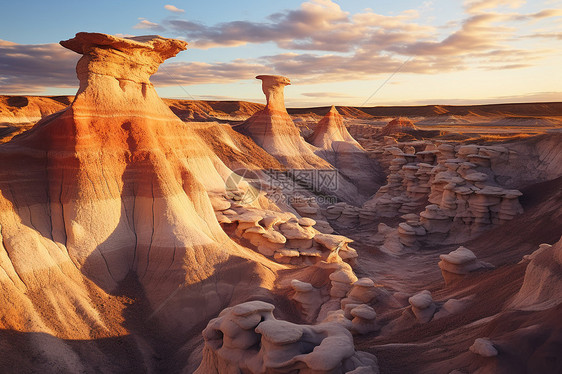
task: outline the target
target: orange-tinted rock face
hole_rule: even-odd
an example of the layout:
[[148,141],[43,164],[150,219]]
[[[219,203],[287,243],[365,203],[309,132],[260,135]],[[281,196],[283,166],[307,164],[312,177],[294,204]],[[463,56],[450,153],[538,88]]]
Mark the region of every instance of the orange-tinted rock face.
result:
[[286,85],[290,85],[290,81],[287,77],[272,75],[260,75],[255,78],[262,80],[262,89],[266,97],[267,103],[267,107],[272,110],[286,111],[284,101],[284,88]]
[[324,150],[333,150],[333,143],[338,142],[346,142],[355,147],[360,151],[362,148],[359,144],[349,133],[343,122],[343,119],[336,108],[333,105],[330,110],[320,121],[317,125],[312,135],[307,140],[315,146]]
[[388,135],[416,130],[416,127],[410,119],[402,117],[398,117],[391,121],[381,129],[381,135]]
[[255,78],[262,80],[262,88],[267,100],[266,108],[256,113],[243,124],[235,129],[245,135],[249,136],[260,146],[286,166],[290,168],[299,169],[322,168],[330,168],[329,164],[314,154],[311,147],[304,140],[285,108],[283,91],[285,86],[290,84],[289,78],[280,76],[260,75]]
[[315,154],[327,161],[356,186],[359,194],[368,197],[375,193],[381,184],[383,174],[381,168],[376,161],[367,157],[367,154],[362,147],[348,132],[342,117],[333,105],[329,112],[319,121],[310,137],[306,140],[316,147]]
[[[261,267],[246,260],[253,253],[235,245],[221,229],[216,219],[207,193],[224,190],[224,182],[230,171],[210,149],[202,138],[177,118],[157,95],[149,79],[162,61],[185,49],[185,42],[154,36],[128,39],[99,34],[80,33],[74,38],[61,44],[82,54],[77,70],[80,81],[80,90],[71,106],[42,120],[31,130],[0,147],[0,253],[2,272],[0,279],[3,289],[1,305],[2,314],[13,316],[3,320],[1,328],[23,331],[40,331],[76,339],[87,339],[91,331],[107,336],[118,330],[109,327],[91,300],[86,284],[93,280],[102,290],[90,285],[99,291],[113,292],[129,274],[138,279],[153,312],[152,321],[180,333],[218,312],[238,288],[248,292],[264,283],[242,279],[249,265],[261,280]],[[220,279],[213,276],[218,263],[230,263],[231,274]],[[33,305],[42,302],[40,313]],[[192,292],[196,284],[200,292]],[[204,314],[199,307],[206,304]]]
[[288,78],[277,76],[260,76],[255,77],[263,81],[262,87],[267,99],[267,104],[264,109],[256,113],[245,122],[234,128],[239,132],[250,137],[257,144],[274,157],[288,169],[297,170],[333,170],[337,175],[337,188],[328,190],[314,184],[310,187],[319,190],[328,195],[354,203],[361,203],[366,199],[360,194],[355,186],[342,177],[331,162],[317,154],[318,149],[305,141],[286,110],[283,100],[283,92],[284,86],[290,84]]

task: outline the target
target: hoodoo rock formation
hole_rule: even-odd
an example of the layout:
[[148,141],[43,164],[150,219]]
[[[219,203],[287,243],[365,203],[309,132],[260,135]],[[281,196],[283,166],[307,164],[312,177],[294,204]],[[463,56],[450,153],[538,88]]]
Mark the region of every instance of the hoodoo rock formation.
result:
[[271,75],[260,75],[255,78],[262,80],[262,89],[266,97],[267,103],[264,109],[256,113],[244,123],[235,127],[237,131],[252,138],[255,142],[289,168],[301,169],[320,168],[331,168],[328,163],[315,155],[310,147],[303,139],[286,110],[284,100],[284,87],[290,84],[290,80],[286,77]]
[[267,373],[271,372],[286,373],[294,372],[303,373],[329,373],[333,374],[344,373],[378,373],[377,361],[374,356],[364,352],[355,352],[351,333],[338,323],[325,322],[314,326],[306,325],[299,325],[276,319],[273,315],[274,306],[260,301],[252,301],[223,310],[219,316],[211,321],[203,333],[205,340],[202,365],[197,369],[196,374],[220,373]]
[[376,160],[369,158],[362,146],[350,135],[344,124],[343,118],[339,113],[335,106],[331,106],[330,110],[318,123],[313,132],[306,140],[316,147],[315,153],[322,158],[327,161],[355,185],[360,193],[366,196],[372,196],[382,184],[384,178],[382,170],[380,166]]
[[318,123],[312,134],[307,140],[316,147],[322,150],[335,151],[335,148],[339,142],[343,142],[360,151],[364,149],[349,133],[343,122],[343,118],[339,113],[335,106],[332,106],[329,111]]
[[505,178],[495,175],[494,170],[497,164],[502,164],[509,155],[509,149],[499,146],[456,145],[446,143],[436,144],[429,141],[419,141],[407,143],[395,143],[384,148],[382,157],[389,166],[387,182],[372,198],[363,205],[360,217],[366,220],[371,220],[378,216],[389,217],[399,216],[408,217],[407,222],[399,224],[398,232],[402,246],[416,248],[419,240],[435,237],[457,243],[480,234],[485,230],[511,220],[523,211],[518,199],[522,194],[519,190],[504,188],[498,183]]
[[[80,84],[77,96],[39,99],[0,96],[0,119],[12,122],[0,126],[0,191],[0,373],[194,373],[203,374],[374,373],[383,372],[412,373],[561,373],[562,328],[562,151],[559,127],[539,136],[507,135],[504,127],[496,135],[435,129],[426,119],[462,109],[456,107],[340,108],[291,109],[292,118],[284,107],[283,88],[291,82],[281,76],[259,76],[268,104],[160,100],[150,80],[160,64],[186,48],[186,42],[154,36],[124,38],[96,33],[81,33],[60,44],[82,55],[76,69]],[[562,104],[543,103],[530,106],[549,113],[551,123],[562,122]],[[407,116],[416,121],[417,129],[400,119],[381,130],[390,117]],[[498,119],[493,106],[477,116]],[[378,189],[383,171],[387,174],[387,184]],[[508,107],[510,116],[517,112],[519,104]],[[359,144],[349,134],[359,134]]]
[[[306,142],[286,110],[284,100],[284,87],[290,84],[290,80],[285,77],[273,75],[260,75],[255,78],[262,80],[262,89],[268,102],[264,109],[256,113],[245,122],[234,127],[239,132],[250,137],[260,146],[282,163],[288,169],[292,178],[306,184],[312,189],[328,195],[335,196],[340,199],[353,203],[363,202],[367,199],[358,193],[357,188],[344,177],[328,162],[314,153],[315,148]],[[328,186],[324,186],[317,170],[328,172],[333,171],[335,182]],[[309,171],[304,178],[299,178],[295,170],[304,170]]]
[[[77,66],[80,88],[71,106],[42,120],[30,130],[0,147],[0,242],[2,299],[0,304],[3,329],[35,334],[52,336],[50,344],[38,344],[28,354],[44,358],[47,366],[56,362],[61,371],[91,371],[90,364],[105,372],[125,371],[140,365],[117,359],[89,362],[84,352],[76,351],[62,339],[89,339],[96,336],[116,339],[145,360],[143,365],[152,366],[152,359],[140,334],[133,339],[119,338],[127,332],[100,304],[116,307],[110,293],[122,292],[124,282],[137,282],[152,311],[150,321],[165,331],[185,332],[219,312],[234,294],[245,295],[266,285],[276,265],[261,266],[254,253],[233,243],[217,222],[208,193],[224,191],[226,178],[231,172],[208,146],[205,140],[176,117],[157,95],[149,79],[161,63],[186,48],[186,42],[154,36],[122,38],[96,33],[78,33],[75,38],[60,43],[83,56]],[[111,350],[92,343],[93,354],[113,354]],[[228,263],[233,271],[214,277],[215,269]],[[243,276],[250,271],[257,276],[251,279]],[[204,302],[205,312],[199,307]]]

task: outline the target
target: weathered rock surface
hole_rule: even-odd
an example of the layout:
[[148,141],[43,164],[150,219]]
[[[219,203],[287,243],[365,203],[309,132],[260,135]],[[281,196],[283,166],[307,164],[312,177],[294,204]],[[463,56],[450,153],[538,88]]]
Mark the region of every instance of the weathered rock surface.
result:
[[330,196],[335,196],[351,203],[362,203],[366,198],[358,193],[357,187],[344,178],[333,165],[314,153],[315,148],[304,140],[287,111],[284,102],[284,87],[290,83],[288,78],[280,76],[260,75],[255,78],[262,80],[262,88],[267,100],[267,105],[263,110],[256,113],[242,124],[233,127],[239,132],[252,138],[255,142],[289,169],[288,174],[292,179],[298,182],[293,188],[304,185],[310,190],[318,191]]
[[399,117],[392,120],[385,126],[381,130],[381,135],[387,136],[398,133],[405,133],[416,129],[413,123],[409,118]]
[[360,218],[364,221],[374,220],[378,217],[393,217],[403,214],[417,214],[419,219],[408,218],[408,222],[400,224],[398,229],[401,245],[405,248],[416,249],[420,240],[425,241],[427,235],[442,239],[447,237],[450,242],[460,242],[481,233],[485,230],[509,221],[523,211],[518,199],[522,194],[519,190],[501,188],[493,171],[495,165],[502,162],[502,156],[510,154],[506,148],[497,146],[455,145],[444,143],[437,145],[425,140],[407,143],[398,143],[385,147],[382,157],[387,159],[389,173],[386,185],[382,186],[374,196],[364,204],[360,212]]
[[483,357],[489,358],[490,357],[494,357],[498,355],[498,351],[490,340],[486,338],[477,338],[474,342],[474,344],[470,347],[470,351]]
[[335,106],[332,106],[329,111],[318,123],[312,135],[307,140],[316,147],[323,150],[335,150],[338,146],[338,142],[344,142],[353,147],[358,151],[362,151],[363,149],[361,145],[350,135],[345,126],[343,121],[343,117],[340,115]]
[[562,302],[562,275],[560,271],[562,264],[562,237],[558,242],[551,246],[543,245],[530,256],[530,261],[527,266],[523,283],[520,290],[515,296],[510,305],[511,307],[526,310],[541,310],[550,308]]
[[312,286],[311,284],[294,279],[291,281],[291,285],[294,290],[293,300],[300,306],[302,315],[308,323],[314,322],[322,305],[322,299],[320,291]]
[[411,306],[412,311],[420,323],[427,323],[432,319],[434,314],[436,310],[436,306],[433,302],[433,300],[430,292],[426,290],[418,293],[408,299]]
[[441,260],[438,264],[441,270],[447,284],[455,275],[463,276],[477,270],[489,268],[487,269],[493,268],[492,265],[478,260],[474,253],[464,246],[461,246],[448,254],[439,255]]
[[[3,275],[0,279],[3,290],[1,298],[2,329],[49,337],[51,343],[28,346],[30,356],[45,357],[41,362],[56,364],[60,371],[81,372],[103,371],[107,372],[142,371],[155,366],[150,350],[141,335],[135,335],[123,325],[118,298],[110,296],[132,278],[152,313],[150,321],[163,332],[185,333],[223,308],[224,302],[237,293],[245,294],[252,289],[269,288],[266,272],[253,252],[236,245],[224,232],[216,220],[208,192],[223,191],[230,171],[209,147],[205,139],[176,117],[157,95],[149,79],[163,61],[186,48],[186,42],[156,36],[124,38],[94,33],[78,33],[76,37],[60,43],[82,55],[77,67],[80,88],[71,106],[42,120],[30,130],[0,147],[0,252]],[[215,267],[228,262],[234,271],[215,279]],[[78,348],[62,340],[89,341],[95,338],[90,349]],[[115,340],[115,349],[103,348],[103,340]],[[108,359],[85,359],[89,354],[102,356],[105,351]],[[254,281],[244,276],[249,272],[256,274]],[[114,355],[122,355],[120,359],[110,359]]]
[[352,337],[349,331],[338,323],[327,322],[312,326],[308,325],[299,325],[276,319],[273,314],[274,305],[259,301],[252,301],[223,310],[218,317],[210,321],[203,333],[205,344],[202,363],[194,373],[200,374],[236,372],[266,373],[270,372],[285,373],[295,372],[304,373],[356,373],[359,369],[371,373],[378,373],[377,359],[372,355],[355,351]]
[[250,137],[259,145],[285,165],[291,168],[302,169],[332,169],[328,163],[313,153],[312,147],[304,141],[286,110],[284,102],[284,87],[290,84],[290,79],[280,76],[260,75],[255,78],[262,80],[262,88],[267,100],[267,105],[263,110],[256,113],[245,122],[234,129]]
[[288,212],[281,212],[236,204],[238,205],[230,209],[216,211],[217,220],[225,225],[230,225],[235,236],[246,239],[262,254],[269,257],[273,257],[275,261],[283,264],[302,265],[312,265],[321,261],[335,262],[344,261],[354,266],[358,256],[356,250],[349,246],[352,240],[340,235],[325,234],[316,229],[317,222],[309,218],[297,218],[295,214]]
[[363,148],[349,133],[344,123],[343,117],[339,113],[333,105],[330,110],[318,123],[313,132],[306,140],[316,147],[315,154],[327,161],[343,175],[353,182],[358,189],[360,193],[368,197],[375,193],[382,183],[384,179],[381,167],[376,160],[370,159]]

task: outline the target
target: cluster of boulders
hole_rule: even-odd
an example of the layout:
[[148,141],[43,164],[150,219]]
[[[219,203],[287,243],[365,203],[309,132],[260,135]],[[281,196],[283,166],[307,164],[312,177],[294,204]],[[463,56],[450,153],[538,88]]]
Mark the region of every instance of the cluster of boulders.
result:
[[210,321],[203,332],[205,343],[202,362],[195,373],[234,372],[228,368],[237,368],[237,372],[266,373],[296,372],[303,373],[378,373],[377,359],[373,355],[355,350],[352,336],[348,330],[340,324],[332,322],[326,322],[315,325],[300,325],[277,319],[273,316],[274,305],[260,301],[252,301],[224,309],[217,318]]
[[[224,227],[228,226],[233,232],[234,236],[248,240],[256,249],[259,253],[272,258],[279,263],[298,265],[311,265],[320,261],[334,262],[340,259],[354,266],[358,256],[356,250],[348,245],[354,241],[341,235],[326,234],[315,228],[318,224],[314,219],[306,217],[298,217],[290,212],[282,212],[264,209],[238,203],[216,195],[211,200],[218,222]],[[320,223],[319,228],[324,231],[330,226],[325,221]]]
[[492,225],[497,225],[510,220],[523,211],[518,199],[522,194],[519,190],[506,189],[498,185],[493,170],[494,163],[504,163],[509,156],[509,151],[505,147],[495,146],[437,144],[427,141],[400,143],[391,138],[385,138],[385,145],[380,154],[380,164],[387,164],[389,173],[386,184],[368,201],[363,205],[359,215],[362,221],[374,220],[378,217],[393,217],[405,214],[409,219],[399,227],[402,242],[406,246],[414,246],[418,237],[428,234],[448,234],[452,231],[464,234],[463,239],[479,232]]
[[376,322],[376,313],[373,308],[381,291],[370,278],[364,278],[358,279],[349,265],[341,262],[327,266],[320,264],[316,265],[325,270],[330,270],[328,287],[315,288],[312,284],[293,279],[291,285],[294,291],[292,298],[307,322],[324,322],[328,321],[340,323],[354,334],[364,334],[380,330]]
[[306,197],[301,195],[297,195],[292,197],[291,201],[291,205],[300,216],[310,218],[316,221],[314,228],[322,233],[326,234],[330,234],[334,232],[334,230],[323,214],[321,209],[315,197]]

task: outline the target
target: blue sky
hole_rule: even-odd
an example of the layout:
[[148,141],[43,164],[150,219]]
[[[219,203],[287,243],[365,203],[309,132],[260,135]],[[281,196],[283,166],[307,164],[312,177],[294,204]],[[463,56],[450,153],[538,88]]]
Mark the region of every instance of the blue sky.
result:
[[[4,3],[0,20],[0,72],[0,94],[73,94],[78,86],[73,67],[79,57],[57,45],[58,41],[70,38],[79,30],[122,35],[158,34],[167,37],[182,38],[189,43],[188,50],[165,63],[152,80],[160,95],[166,97],[263,101],[259,83],[252,78],[261,73],[283,74],[291,78],[293,84],[285,89],[288,106],[329,105],[377,105],[486,103],[524,101],[561,101],[562,31],[562,0],[431,0],[425,1],[321,0],[270,2],[242,0],[236,1],[102,1],[95,2],[27,1]],[[365,100],[379,89],[366,104]],[[383,84],[397,70],[392,79]]]

